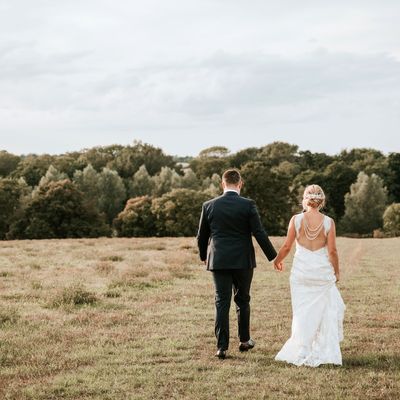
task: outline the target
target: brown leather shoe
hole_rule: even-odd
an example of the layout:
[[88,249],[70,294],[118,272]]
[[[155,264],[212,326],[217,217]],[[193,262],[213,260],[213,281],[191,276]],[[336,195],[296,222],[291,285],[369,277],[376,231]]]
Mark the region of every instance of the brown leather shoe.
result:
[[255,347],[255,341],[253,339],[249,339],[249,341],[245,342],[239,344],[239,351],[241,352],[245,352]]

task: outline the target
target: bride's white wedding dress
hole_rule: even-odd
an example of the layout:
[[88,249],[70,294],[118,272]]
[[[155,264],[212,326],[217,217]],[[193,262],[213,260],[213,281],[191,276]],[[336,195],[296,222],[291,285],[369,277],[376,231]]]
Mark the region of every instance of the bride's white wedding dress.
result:
[[[309,250],[298,243],[299,232],[302,227],[302,220],[305,214],[297,214],[294,221],[296,232],[296,249],[290,277],[290,283],[293,315],[291,336],[274,359],[298,365],[305,365],[313,367],[328,363],[342,365],[342,359],[339,342],[343,340],[343,321],[345,306],[337,287],[333,268],[329,260],[327,246],[315,251]],[[324,216],[323,227],[323,234],[327,237],[331,224],[331,218]]]

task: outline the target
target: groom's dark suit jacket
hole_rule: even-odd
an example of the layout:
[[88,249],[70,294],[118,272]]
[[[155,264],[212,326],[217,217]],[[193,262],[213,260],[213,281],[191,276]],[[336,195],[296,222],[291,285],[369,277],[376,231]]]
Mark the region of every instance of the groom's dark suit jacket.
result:
[[256,267],[255,253],[252,241],[252,233],[268,259],[271,260],[276,257],[276,252],[268,237],[268,236],[261,223],[259,215],[254,201],[240,196],[236,192],[228,191],[225,194],[209,201],[204,203],[202,210],[197,238],[201,261],[207,260],[207,269],[212,270],[235,269],[247,269]]

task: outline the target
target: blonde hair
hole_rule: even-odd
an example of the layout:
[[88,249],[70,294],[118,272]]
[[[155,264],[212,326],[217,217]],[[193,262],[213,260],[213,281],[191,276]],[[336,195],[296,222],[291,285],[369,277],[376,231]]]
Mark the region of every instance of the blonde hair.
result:
[[323,190],[319,185],[313,184],[308,186],[307,186],[304,191],[302,204],[304,209],[307,209],[307,207],[318,208],[319,210],[323,208],[325,205],[326,198]]

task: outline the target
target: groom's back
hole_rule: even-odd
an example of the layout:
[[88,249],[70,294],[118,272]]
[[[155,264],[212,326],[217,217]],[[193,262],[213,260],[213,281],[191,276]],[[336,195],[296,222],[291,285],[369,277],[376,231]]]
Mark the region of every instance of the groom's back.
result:
[[251,207],[252,201],[242,197],[234,192],[226,192],[225,194],[204,204],[204,209],[210,230],[210,239],[208,259],[208,269],[230,269],[253,268],[256,266],[254,251],[251,236],[252,232],[250,220],[251,216]]
[[250,200],[242,197],[233,192],[229,192],[215,199],[210,202],[210,209],[209,220],[212,237],[228,237],[231,239],[235,238],[235,237],[248,240],[251,236],[251,229],[249,220],[250,212]]
[[276,257],[276,252],[263,227],[254,201],[241,197],[239,193],[243,183],[240,174],[237,170],[228,170],[224,172],[222,185],[225,191],[223,195],[203,204],[197,239],[201,261],[207,261],[207,269],[211,270],[226,269],[247,269],[256,267],[255,254],[252,239],[252,233],[257,240],[267,258],[271,260]]

